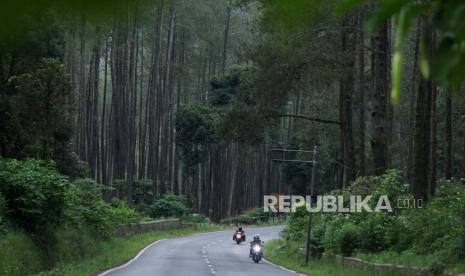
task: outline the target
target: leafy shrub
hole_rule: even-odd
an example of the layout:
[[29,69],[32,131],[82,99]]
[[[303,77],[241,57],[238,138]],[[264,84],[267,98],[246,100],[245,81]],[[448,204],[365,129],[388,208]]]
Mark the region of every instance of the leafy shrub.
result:
[[306,237],[306,231],[308,223],[308,215],[305,205],[297,207],[295,212],[291,213],[290,217],[288,221],[288,226],[283,231],[281,235],[287,240],[299,241],[303,241]]
[[1,193],[0,196],[0,235],[4,234],[6,231],[6,203],[5,199]]
[[416,210],[410,214],[409,219],[408,230],[414,233],[413,249],[420,254],[428,254],[433,252],[438,260],[450,260],[448,261],[463,259],[465,224],[465,187],[462,183],[448,181],[439,184],[437,191],[437,195],[427,204],[425,208]]
[[183,197],[174,195],[174,194],[169,193],[158,199],[151,205],[146,209],[146,213],[150,216],[154,218],[169,217],[181,217],[185,216],[188,212],[188,210],[185,204]]
[[185,163],[186,167],[191,168],[195,165],[203,161],[207,156],[207,145],[214,143],[218,140],[217,133],[218,124],[220,117],[214,109],[204,105],[198,104],[193,104],[179,109],[176,114],[175,122],[176,136],[176,144],[181,148],[181,157]]
[[271,212],[266,212],[265,213],[264,208],[257,208],[250,210],[246,212],[245,211],[245,215],[250,216],[248,217],[258,218],[261,220],[267,220],[272,217],[273,213]]
[[6,199],[8,211],[7,216],[10,221],[21,228],[29,232],[40,233],[45,233],[49,226],[56,225],[62,221],[64,208],[66,203],[66,197],[69,187],[69,183],[66,177],[59,175],[55,169],[52,161],[41,161],[30,159],[22,161],[6,159],[0,161],[0,192]]
[[345,256],[351,256],[354,251],[360,246],[360,228],[354,224],[348,223],[343,225],[337,233],[335,238],[338,246],[338,252],[342,253]]
[[68,199],[69,206],[68,204],[67,214],[71,224],[89,227],[94,230],[95,234],[102,237],[110,237],[115,229],[119,225],[138,221],[139,217],[137,213],[120,200],[115,207],[103,201],[102,196],[102,186],[90,179],[81,179],[73,182],[71,188]]
[[185,221],[193,222],[194,223],[208,223],[210,221],[209,218],[199,214],[192,214],[192,215],[185,217]]
[[[313,225],[312,240],[318,249],[348,256],[357,251],[364,253],[390,252],[396,254],[417,255],[422,257],[433,273],[440,273],[449,265],[462,262],[465,257],[465,186],[462,182],[448,181],[438,183],[436,194],[423,208],[411,209],[394,208],[394,213],[359,213],[343,214],[339,213],[323,214],[315,214]],[[346,196],[354,194],[359,195],[372,195],[372,209],[380,195],[387,195],[393,204],[399,199],[412,199],[412,195],[408,193],[408,186],[402,183],[398,171],[388,171],[383,176],[365,177],[358,178],[352,186],[344,190],[334,191],[333,194]],[[305,234],[307,213],[302,209],[298,208],[296,213],[293,213],[283,234],[288,243],[305,241]]]
[[153,181],[150,179],[143,179],[135,181],[134,180],[134,184],[133,199],[135,205],[142,206],[149,205],[153,204],[154,199],[153,192]]
[[386,231],[389,227],[392,222],[392,216],[386,213],[373,213],[366,216],[366,220],[363,221],[359,224],[360,228],[360,236],[363,237],[360,241],[360,247],[363,251],[372,252],[377,252],[381,251],[390,247],[389,241],[386,238]]
[[40,251],[31,239],[25,234],[17,232],[10,232],[0,239],[0,275],[13,275],[17,276],[28,275],[39,272],[44,268]]

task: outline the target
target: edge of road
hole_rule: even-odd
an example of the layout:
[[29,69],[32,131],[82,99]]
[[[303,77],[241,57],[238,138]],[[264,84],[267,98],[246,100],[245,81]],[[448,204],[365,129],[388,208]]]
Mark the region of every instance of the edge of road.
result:
[[105,271],[96,275],[101,276],[103,276],[108,274],[114,271],[125,267],[129,265],[133,262],[137,260],[147,249],[156,244],[167,239],[161,239],[153,242],[142,249],[135,257],[123,264],[117,267],[112,268]]
[[[168,238],[157,240],[144,247],[141,251],[139,251],[137,255],[130,260],[126,262],[121,265],[96,273],[97,276],[103,276],[108,274],[114,271],[118,270],[127,266],[138,259],[146,250],[160,242],[167,240],[179,238],[184,238],[182,237],[175,237],[171,238]],[[219,231],[214,231],[208,232],[198,233],[186,236],[184,237],[189,237],[199,235],[222,232],[231,231],[229,230],[217,230]]]
[[[157,240],[151,243],[145,247],[140,251],[138,253],[135,257],[119,266],[112,268],[96,274],[96,275],[100,276],[104,276],[112,272],[120,269],[125,267],[129,265],[138,259],[146,250],[160,242],[172,239],[183,238],[181,237],[176,237],[172,238],[169,238]],[[306,276],[306,274],[302,274],[284,267],[279,265],[277,265],[263,258],[264,259],[262,260],[271,265],[289,272],[297,274],[297,275]],[[231,231],[229,230],[219,230],[217,231],[213,231],[209,232],[199,233],[187,236],[185,237],[189,237],[214,233],[224,232]],[[254,227],[249,227],[252,228],[262,228],[275,227],[280,225],[274,225],[272,226],[268,226],[262,227],[258,226]]]
[[294,273],[300,276],[307,276],[307,274],[300,273],[298,272],[287,268],[273,263],[264,258],[263,257],[263,261],[271,265],[279,268],[289,272]]

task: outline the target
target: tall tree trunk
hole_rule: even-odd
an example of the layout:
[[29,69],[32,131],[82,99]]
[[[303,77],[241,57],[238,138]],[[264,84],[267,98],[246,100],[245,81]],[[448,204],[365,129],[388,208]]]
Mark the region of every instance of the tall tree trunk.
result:
[[[435,193],[437,177],[437,147],[438,143],[437,136],[437,108],[436,104],[437,94],[437,89],[436,82],[431,80],[431,122],[430,120],[431,128],[431,138],[430,161],[430,175],[428,191],[428,196],[430,197],[434,195]],[[430,49],[430,64],[432,63],[433,55],[433,50],[436,46],[436,33],[434,29],[431,29],[431,42],[430,47],[433,49]]]
[[359,108],[358,120],[359,124],[359,143],[360,175],[366,175],[366,160],[365,137],[366,122],[365,113],[366,104],[365,89],[365,72],[364,74],[365,66],[364,33],[362,28],[364,21],[364,12],[363,7],[359,14],[358,23],[359,30],[358,35],[358,62],[359,92],[358,96]]
[[452,104],[451,91],[450,89],[446,89],[445,106],[446,117],[445,134],[446,151],[445,162],[445,178],[447,179],[451,179],[452,175],[452,166],[453,162],[452,147],[453,140],[452,139],[453,135],[452,130]]
[[101,51],[101,47],[100,30],[98,26],[96,28],[96,37],[97,35],[96,44],[94,47],[94,57],[93,96],[93,100],[92,123],[92,153],[91,157],[92,159],[92,163],[96,172],[94,175],[98,181],[100,180],[101,170],[100,164],[98,161],[99,151],[99,128],[98,124],[99,120],[98,112],[100,93],[99,85],[100,81],[100,67]]
[[101,121],[100,146],[101,150],[100,155],[100,159],[102,174],[102,184],[108,185],[108,174],[107,176],[108,170],[107,159],[106,157],[108,144],[105,142],[109,142],[105,139],[106,131],[106,122],[107,88],[108,64],[108,57],[109,47],[108,38],[106,38],[105,49],[104,75],[103,94],[102,110]]
[[[431,118],[432,102],[432,81],[421,76],[416,103],[416,116],[414,134],[415,132],[414,155],[414,163],[412,185],[412,193],[416,199],[420,199],[427,200],[430,194],[430,179],[431,173],[430,169],[431,159],[431,132],[432,122]],[[422,32],[424,33],[423,37],[429,41],[431,37],[431,28],[430,28],[427,17],[422,17]]]
[[[341,135],[341,144],[343,160],[343,181],[342,183],[343,187],[347,187],[349,183],[355,179],[356,173],[355,152],[354,145],[352,121],[352,101],[353,85],[354,63],[353,53],[354,48],[353,46],[355,41],[352,39],[353,35],[352,31],[344,30],[342,34],[342,51],[345,53],[351,53],[346,55],[348,58],[344,62],[343,71],[341,76],[339,89],[340,89],[340,105]],[[348,16],[345,20],[344,27],[351,26],[353,22],[352,16]]]
[[418,83],[417,81],[419,73],[418,64],[419,47],[421,30],[421,20],[418,20],[416,30],[415,42],[413,70],[412,75],[412,82],[410,98],[409,111],[409,138],[408,145],[407,168],[407,174],[410,181],[413,177],[413,152],[415,140],[414,139],[415,135],[414,134],[415,120],[416,104],[416,100],[418,87]]
[[372,135],[371,144],[373,155],[373,160],[374,172],[379,175],[383,173],[387,168],[388,164],[388,158],[387,153],[388,149],[387,140],[387,116],[386,112],[387,108],[388,84],[388,61],[389,57],[388,52],[388,45],[389,41],[388,34],[388,24],[386,20],[374,35],[373,64],[374,98],[373,100],[374,108],[371,114],[372,120]]
[[224,32],[223,52],[222,57],[222,63],[221,72],[224,76],[225,72],[227,60],[228,44],[228,43],[230,28],[230,23],[232,7],[232,0],[228,0],[227,14],[226,18],[226,22]]

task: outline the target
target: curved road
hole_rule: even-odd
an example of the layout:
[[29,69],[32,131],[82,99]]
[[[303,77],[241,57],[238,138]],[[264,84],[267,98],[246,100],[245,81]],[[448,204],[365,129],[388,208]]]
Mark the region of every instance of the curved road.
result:
[[[259,264],[255,264],[249,257],[249,240],[255,234],[259,234],[264,242],[277,238],[279,233],[284,228],[281,226],[272,226],[274,227],[252,228],[244,228],[247,236],[247,241],[238,245],[232,240],[233,231],[225,231],[199,234],[187,237],[163,240],[156,242],[142,251],[130,262],[122,266],[100,274],[100,276],[165,276],[195,276],[199,275],[203,276],[208,275],[235,276],[239,275],[268,276],[287,276],[296,274],[262,260]],[[266,248],[264,254],[266,258]]]

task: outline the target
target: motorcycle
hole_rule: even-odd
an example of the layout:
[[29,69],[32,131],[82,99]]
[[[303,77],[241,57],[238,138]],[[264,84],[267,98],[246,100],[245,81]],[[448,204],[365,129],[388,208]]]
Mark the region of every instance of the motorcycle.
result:
[[233,240],[236,241],[237,244],[239,244],[244,241],[245,241],[245,234],[244,234],[241,232],[236,232],[233,237]]
[[258,244],[253,244],[251,252],[252,250],[251,256],[250,256],[255,263],[259,263],[263,257],[263,242],[262,245]]

